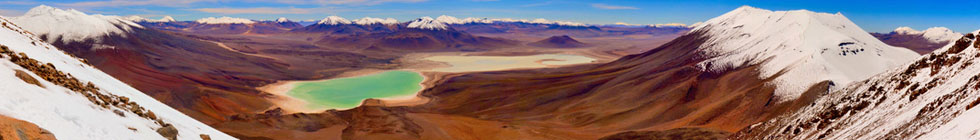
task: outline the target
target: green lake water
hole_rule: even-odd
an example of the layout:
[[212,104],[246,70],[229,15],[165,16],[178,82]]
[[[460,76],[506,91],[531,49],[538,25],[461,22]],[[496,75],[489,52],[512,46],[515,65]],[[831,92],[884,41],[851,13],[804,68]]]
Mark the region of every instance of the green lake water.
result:
[[362,101],[369,98],[377,98],[396,97],[409,95],[413,95],[422,89],[421,83],[423,78],[419,73],[410,71],[388,71],[380,73],[356,77],[340,78],[321,81],[297,83],[287,94],[291,96],[308,102],[308,108],[315,109],[344,109],[353,108],[359,106]]

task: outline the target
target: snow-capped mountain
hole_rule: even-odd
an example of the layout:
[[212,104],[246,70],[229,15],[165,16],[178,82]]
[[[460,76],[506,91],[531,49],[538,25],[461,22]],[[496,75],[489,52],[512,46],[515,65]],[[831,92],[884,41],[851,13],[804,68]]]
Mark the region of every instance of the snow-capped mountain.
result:
[[656,24],[631,24],[622,22],[618,22],[610,25],[599,25],[602,26],[619,26],[638,27],[656,27],[660,28],[667,27],[689,27],[688,25],[681,23],[674,23]]
[[176,21],[173,17],[169,16],[165,16],[160,19],[157,20],[144,18],[145,17],[135,16],[136,15],[127,17],[124,18],[133,22],[152,22],[176,22]]
[[337,16],[329,16],[317,22],[317,24],[332,25],[349,24],[353,23],[351,21],[341,17]]
[[462,20],[458,18],[452,16],[442,15],[438,17],[434,20],[444,23],[449,24],[462,24],[467,23]]
[[485,24],[489,24],[494,22],[494,20],[487,18],[480,18],[466,17],[468,18],[464,18],[463,21],[465,23],[476,23]]
[[541,18],[531,20],[523,19],[519,19],[501,18],[497,19],[485,18],[476,18],[470,17],[462,19],[457,18],[452,16],[445,15],[441,15],[434,20],[439,21],[448,24],[452,25],[457,24],[488,24],[500,22],[505,23],[518,23],[541,24],[550,24],[566,26],[588,26],[583,23],[564,21],[554,21]]
[[915,58],[917,54],[907,49],[892,47],[881,42],[840,14],[817,13],[805,10],[787,11],[771,11],[744,6],[733,11],[707,21],[693,28],[692,32],[703,32],[710,36],[721,36],[730,38],[714,38],[697,47],[709,59],[697,64],[700,68],[710,71],[722,71],[759,64],[760,78],[775,77],[777,102],[796,98],[805,90],[814,84],[826,80],[832,81],[838,85],[844,85],[853,81],[865,79],[873,75],[903,64]]
[[238,18],[229,17],[225,16],[224,17],[220,17],[216,18],[217,17],[211,17],[199,19],[195,21],[195,22],[203,24],[251,24],[256,22],[250,19]]
[[[187,116],[101,71],[70,55],[43,41],[37,36],[4,18],[0,18],[0,80],[3,96],[0,100],[0,115],[7,116],[36,124],[61,139],[200,139],[207,137],[214,139],[235,139]],[[110,19],[128,25],[118,18],[105,18],[108,16],[94,16],[102,18],[95,19],[73,10],[65,11],[42,6],[32,10],[26,17],[36,18],[40,21],[58,21],[96,27],[110,26],[115,23],[104,21]],[[40,13],[55,17],[38,17]],[[42,30],[58,34],[58,30]],[[33,26],[56,27],[48,25],[31,25]],[[110,31],[97,31],[102,34]]]
[[449,28],[449,26],[445,23],[441,21],[433,19],[434,18],[428,17],[422,17],[417,19],[410,22],[407,26],[407,28],[430,29],[428,30],[444,30]]
[[870,33],[882,41],[889,45],[908,48],[921,54],[929,53],[946,45],[952,42],[962,35],[959,33],[954,32],[944,27],[933,27],[924,31],[920,31],[907,27],[900,27],[889,33]]
[[432,101],[415,109],[493,120],[524,120],[537,123],[572,124],[576,127],[561,129],[582,129],[581,133],[599,133],[606,134],[640,130],[663,130],[677,128],[695,127],[734,132],[757,122],[761,122],[809,104],[818,95],[824,95],[829,91],[838,90],[844,85],[904,64],[918,56],[912,51],[883,44],[839,14],[817,13],[803,10],[787,11],[771,11],[745,6],[698,25],[693,30],[663,45],[642,53],[623,57],[615,61],[598,65],[538,70],[474,73],[451,78],[426,90],[420,94],[432,96]]
[[[123,35],[135,28],[143,28],[143,27],[131,21],[118,16],[94,15],[89,15],[73,9],[63,10],[44,5],[41,5],[31,9],[22,16],[9,19],[14,23],[36,34],[51,38],[48,42],[60,41],[65,42],[77,42],[84,41],[88,39],[94,39],[99,42],[98,37],[110,35]],[[51,23],[63,23],[70,26],[60,26]]]
[[286,22],[290,22],[290,20],[284,17],[281,17],[277,19],[274,21],[281,23]]
[[398,22],[396,19],[392,18],[384,18],[386,19],[369,17],[364,17],[364,18],[353,20],[353,23],[360,25],[365,25],[380,24],[387,25],[398,24]]
[[[229,80],[221,81],[195,81],[191,79],[216,75],[217,71],[230,71],[246,73],[274,73],[283,67],[276,65],[273,60],[263,59],[227,49],[215,43],[195,38],[164,31],[160,28],[150,28],[151,26],[164,25],[190,26],[197,31],[209,33],[219,33],[224,29],[238,29],[230,31],[239,31],[247,33],[257,33],[262,30],[258,24],[203,24],[190,21],[184,22],[152,23],[142,23],[144,28],[133,28],[129,31],[118,34],[94,36],[91,38],[101,40],[100,42],[67,42],[61,41],[56,38],[41,38],[68,54],[89,60],[90,64],[149,95],[154,97],[167,104],[201,121],[209,121],[213,122],[215,118],[221,119],[230,114],[236,114],[250,111],[223,110],[218,112],[216,108],[247,108],[251,107],[240,104],[228,103],[223,101],[244,102],[250,102],[258,100],[265,100],[260,97],[251,97],[228,99],[227,92],[217,93],[218,96],[208,96],[198,90],[198,86],[213,85],[223,85],[219,88],[229,88],[252,89],[245,86],[247,82]],[[79,25],[71,22],[39,22],[25,18],[21,22],[27,23],[44,24],[34,26],[51,27],[93,28],[83,24]],[[41,36],[56,36],[60,34],[49,33]],[[47,19],[52,17],[37,17],[32,19]],[[179,28],[180,32],[193,29]],[[269,21],[261,23],[281,24]],[[198,111],[211,113],[204,115]],[[85,17],[83,13],[76,17]],[[217,88],[215,86],[199,88]],[[254,28],[237,28],[239,27],[256,27]],[[194,84],[204,82],[209,84]],[[207,93],[211,95],[216,93]]]
[[909,27],[899,27],[894,30],[895,33],[905,35],[916,35],[921,36],[929,41],[933,43],[948,43],[953,40],[957,39],[963,35],[955,32],[947,28],[943,27],[932,27],[927,29],[923,31],[919,31]]
[[920,58],[912,63],[875,76],[863,82],[849,86],[845,89],[825,95],[808,106],[766,122],[758,124],[746,129],[734,136],[738,139],[980,139],[980,127],[979,123],[980,109],[974,109],[980,102],[980,60],[977,54],[980,53],[980,37],[976,31],[963,36],[953,43]]
[[176,21],[173,17],[169,16],[165,16],[160,19],[154,22],[176,22]]

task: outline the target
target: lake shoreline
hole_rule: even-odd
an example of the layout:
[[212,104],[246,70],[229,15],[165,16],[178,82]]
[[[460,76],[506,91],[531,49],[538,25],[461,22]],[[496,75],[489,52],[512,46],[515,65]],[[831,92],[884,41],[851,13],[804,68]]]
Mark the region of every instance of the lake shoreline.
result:
[[[320,82],[330,80],[378,74],[391,71],[400,71],[398,70],[389,70],[365,69],[363,70],[359,70],[347,72],[341,74],[330,78],[314,80],[279,81],[257,88],[258,90],[272,94],[275,96],[266,98],[274,104],[273,108],[280,108],[287,113],[317,113],[329,110],[347,110],[353,108],[328,108],[324,109],[310,108],[308,107],[309,103],[306,100],[297,98],[289,95],[289,91],[296,87],[298,83],[313,82]],[[385,106],[404,106],[421,104],[426,103],[429,99],[418,96],[423,90],[429,86],[426,81],[431,79],[425,73],[413,70],[399,70],[402,71],[407,71],[416,73],[423,78],[419,83],[420,89],[413,94],[409,95],[379,98],[368,98],[381,100]],[[363,105],[363,100],[357,105],[358,106]]]
[[[347,110],[357,107],[347,108],[335,108],[319,109],[309,108],[307,100],[297,98],[289,95],[289,91],[296,87],[298,83],[313,82],[319,82],[343,78],[363,76],[382,73],[392,71],[407,71],[414,72],[421,76],[422,80],[418,83],[421,89],[413,94],[399,96],[376,98],[367,98],[380,100],[381,106],[413,106],[428,103],[431,99],[421,95],[424,90],[434,86],[439,80],[461,74],[476,72],[497,71],[548,68],[584,64],[597,63],[598,59],[590,57],[586,55],[581,55],[562,53],[554,53],[552,54],[538,54],[522,56],[497,56],[457,54],[453,55],[430,55],[422,54],[414,56],[410,58],[402,58],[403,63],[410,63],[410,67],[405,67],[401,69],[386,70],[380,69],[364,69],[345,72],[333,77],[324,79],[312,80],[280,81],[257,88],[258,90],[270,93],[275,96],[266,98],[274,104],[273,108],[280,108],[289,113],[317,113],[329,110]],[[461,68],[464,70],[444,71],[439,70],[450,68],[457,66],[448,62],[431,60],[430,57],[447,57],[451,58],[458,57],[469,59],[468,61],[477,61],[484,57],[498,58],[521,61],[521,64],[501,68],[495,67],[486,68],[482,67],[471,67],[472,69]],[[581,57],[574,61],[553,57],[546,56],[562,56]],[[364,104],[363,100],[356,106],[360,106]]]

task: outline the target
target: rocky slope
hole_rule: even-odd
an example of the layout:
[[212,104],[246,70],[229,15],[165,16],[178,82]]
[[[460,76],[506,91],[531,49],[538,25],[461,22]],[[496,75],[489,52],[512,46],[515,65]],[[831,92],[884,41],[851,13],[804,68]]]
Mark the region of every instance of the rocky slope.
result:
[[[101,71],[90,65],[84,60],[75,57],[49,44],[5,18],[0,17],[0,80],[0,87],[5,97],[0,98],[0,115],[33,123],[39,127],[49,131],[40,134],[53,134],[56,138],[69,139],[104,139],[108,138],[129,139],[200,139],[204,137],[220,139],[235,139],[179,112]],[[99,23],[98,21],[80,20],[70,20],[62,22],[76,22]],[[70,10],[61,14],[73,15],[81,12]],[[42,130],[24,130],[25,134],[37,133]],[[107,33],[106,30],[90,30],[90,33]],[[44,10],[49,11],[50,7],[43,6],[32,11]],[[6,137],[8,128],[4,127],[1,133]],[[70,40],[77,36],[61,36]],[[4,122],[18,122],[4,119]]]
[[[148,28],[128,22],[121,24],[110,24],[111,28],[79,38],[73,38],[68,40],[58,39],[64,31],[56,30],[43,30],[50,26],[68,26],[79,19],[88,19],[93,16],[78,12],[71,16],[58,16],[70,10],[54,9],[50,10],[31,10],[30,16],[16,17],[13,23],[34,23],[33,27],[25,27],[58,48],[76,56],[87,59],[91,64],[148,94],[192,116],[206,122],[222,121],[228,116],[241,113],[250,113],[265,110],[271,105],[254,86],[270,83],[279,79],[295,79],[310,78],[319,75],[312,70],[345,67],[354,64],[384,63],[374,59],[367,58],[359,59],[357,55],[342,54],[345,61],[331,61],[320,63],[323,65],[303,65],[304,67],[297,68],[283,61],[269,58],[251,55],[231,49],[215,43],[184,35]],[[68,21],[36,23],[48,18]],[[75,24],[73,30],[92,28],[81,24]],[[40,7],[34,9],[52,9],[49,7]],[[272,50],[255,50],[259,51],[274,51]],[[101,23],[97,20],[90,22]]]
[[906,66],[893,69],[856,84],[849,86],[845,89],[830,93],[804,108],[743,130],[733,137],[739,139],[975,139],[980,138],[976,116],[980,115],[980,111],[973,109],[980,101],[980,68],[977,64],[980,56],[980,43],[976,31],[961,37],[953,43],[922,57]]
[[925,54],[930,53],[956,40],[961,35],[943,27],[935,27],[922,31],[915,30],[908,27],[900,27],[889,33],[871,33],[871,34],[885,43],[894,46],[903,47],[908,48],[920,54]]

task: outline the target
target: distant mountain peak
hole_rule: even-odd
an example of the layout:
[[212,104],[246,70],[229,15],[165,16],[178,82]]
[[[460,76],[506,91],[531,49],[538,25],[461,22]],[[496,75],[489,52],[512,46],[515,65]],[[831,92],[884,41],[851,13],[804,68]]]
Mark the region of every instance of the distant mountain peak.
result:
[[165,16],[160,19],[157,20],[144,18],[144,17],[137,16],[133,15],[135,16],[129,16],[124,18],[126,19],[133,22],[173,22],[177,21],[172,17],[170,16]]
[[932,27],[927,29],[923,31],[916,30],[910,27],[904,26],[896,28],[893,32],[898,34],[909,35],[920,35],[926,39],[933,43],[940,43],[949,42],[953,40],[958,39],[962,34],[953,31],[945,27]]
[[463,24],[466,23],[462,20],[458,18],[451,16],[446,15],[442,15],[438,17],[437,16],[436,20],[447,24]]
[[[0,79],[3,96],[0,100],[2,116],[18,119],[37,124],[46,133],[59,138],[84,139],[103,139],[108,138],[129,139],[198,139],[204,136],[219,139],[235,139],[192,118],[147,95],[76,57],[51,44],[45,43],[36,34],[41,31],[50,36],[60,35],[57,33],[74,33],[70,35],[64,35],[63,39],[83,35],[101,35],[108,30],[122,30],[117,28],[109,29],[101,24],[113,24],[107,20],[111,19],[115,22],[130,22],[122,18],[97,15],[89,15],[73,10],[63,10],[40,5],[29,14],[22,17],[15,17],[20,23],[0,18],[0,22],[4,28],[0,28],[1,43],[0,55],[6,56],[0,59]],[[154,130],[166,130],[170,133],[160,133]],[[32,26],[35,30],[19,28]],[[23,130],[30,133],[37,130]],[[8,127],[8,122],[3,127]]]
[[[143,28],[143,27],[131,21],[118,16],[109,16],[96,14],[90,15],[84,13],[73,9],[64,10],[45,5],[41,5],[31,9],[22,16],[10,18],[11,21],[32,32],[39,35],[46,35],[50,38],[60,38],[60,41],[68,42],[79,41],[84,41],[88,39],[95,39],[98,41],[98,37],[115,34],[126,36],[123,34],[130,31],[134,28]],[[49,42],[57,40],[51,39]]]
[[176,21],[173,17],[169,16],[165,16],[159,20],[157,21],[166,22],[174,22]]
[[760,79],[781,75],[774,79],[778,101],[797,98],[799,94],[815,83],[828,80],[840,85],[847,84],[853,81],[865,79],[873,75],[916,58],[917,54],[907,49],[893,47],[883,43],[866,32],[841,14],[818,13],[805,10],[781,11],[771,11],[748,6],[744,6],[695,26],[691,33],[703,33],[711,38],[698,47],[698,51],[710,59],[697,64],[700,68],[718,72],[753,65],[759,65]]
[[448,25],[445,23],[432,18],[425,16],[427,17],[422,17],[412,21],[407,27],[410,28],[426,29],[433,30],[443,30],[448,29]]
[[398,22],[396,19],[392,18],[384,18],[386,19],[378,18],[368,17],[364,17],[360,19],[353,20],[353,23],[360,25],[364,25],[381,24],[388,25],[393,24],[397,24]]
[[542,47],[563,48],[572,48],[585,47],[588,45],[586,44],[574,39],[571,37],[567,35],[561,35],[559,36],[554,36],[535,42],[529,44],[529,45]]
[[290,22],[290,20],[284,17],[279,17],[281,18],[276,19],[276,22],[282,23],[285,22]]
[[352,22],[342,17],[336,16],[329,16],[319,21],[317,24],[332,25],[347,24],[351,24]]
[[198,23],[207,24],[250,24],[255,23],[255,21],[248,19],[240,18],[236,18],[224,16],[222,17],[217,17],[219,18],[213,17],[203,18],[195,21]]
[[448,24],[469,24],[473,23],[488,24],[498,22],[524,23],[539,24],[550,24],[566,26],[587,26],[586,24],[582,23],[565,21],[549,20],[541,18],[533,19],[534,20],[522,19],[500,18],[479,18],[469,17],[462,19],[457,18],[451,16],[443,15],[436,18],[436,20]]
[[463,19],[463,22],[466,23],[478,23],[489,24],[494,22],[494,21],[488,18],[477,18],[470,17]]

